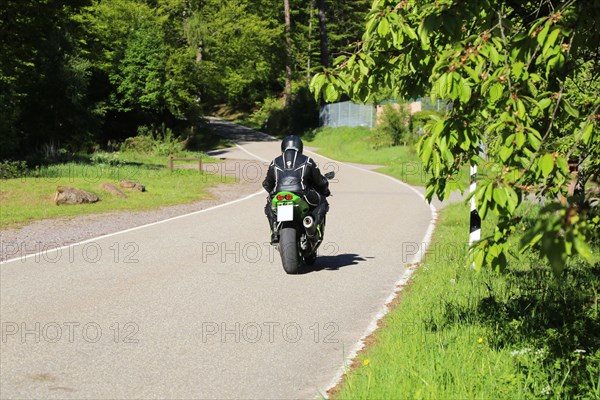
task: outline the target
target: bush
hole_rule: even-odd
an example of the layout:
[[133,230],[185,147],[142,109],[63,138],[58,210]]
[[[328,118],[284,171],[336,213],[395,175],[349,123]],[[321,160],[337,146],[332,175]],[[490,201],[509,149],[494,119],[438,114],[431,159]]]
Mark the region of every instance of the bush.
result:
[[90,161],[94,164],[105,164],[113,166],[119,166],[125,163],[119,156],[119,153],[113,152],[95,151],[90,157]]
[[397,105],[387,104],[383,106],[383,111],[378,119],[378,123],[372,134],[372,139],[373,147],[377,148],[393,146],[403,144],[411,144],[414,140],[410,134],[409,127],[410,115],[406,104],[401,103]]
[[179,141],[171,129],[163,127],[162,131],[153,131],[148,127],[142,126],[138,128],[138,135],[134,137],[129,137],[121,144],[120,149],[122,151],[128,151],[146,154],[152,154],[160,156],[167,156],[182,151],[185,146],[185,141]]
[[27,175],[28,171],[28,167],[26,161],[0,161],[0,179],[6,179],[19,178]]
[[147,154],[151,153],[153,148],[153,140],[150,136],[139,135],[137,136],[128,138],[121,144],[120,149],[122,151],[128,151],[140,153]]

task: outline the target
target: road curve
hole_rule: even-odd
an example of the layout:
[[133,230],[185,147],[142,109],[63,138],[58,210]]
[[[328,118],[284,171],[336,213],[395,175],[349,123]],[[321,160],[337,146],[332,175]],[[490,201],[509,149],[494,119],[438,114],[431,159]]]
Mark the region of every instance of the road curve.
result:
[[[278,254],[268,243],[268,226],[263,211],[266,195],[258,194],[221,206],[37,255],[0,264],[0,318],[2,329],[0,360],[0,398],[75,398],[80,399],[171,398],[314,398],[331,383],[344,362],[373,322],[406,270],[406,261],[414,258],[425,237],[431,232],[432,210],[412,188],[378,174],[311,154],[323,171],[336,170],[336,180],[331,183],[332,196],[325,241],[314,270],[293,277],[284,273]],[[221,172],[255,182],[259,191],[267,160],[279,154],[279,143],[261,134],[215,120],[213,126],[230,135],[239,146],[233,150],[237,158],[257,159],[256,166]]]

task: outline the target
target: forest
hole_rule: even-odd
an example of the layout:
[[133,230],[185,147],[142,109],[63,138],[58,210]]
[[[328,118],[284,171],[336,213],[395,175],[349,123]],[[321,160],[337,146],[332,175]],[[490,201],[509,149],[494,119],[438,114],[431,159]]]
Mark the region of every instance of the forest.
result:
[[[58,152],[73,154],[92,151],[137,135],[189,137],[200,120],[220,108],[251,113],[278,101],[285,101],[286,111],[272,129],[297,130],[316,125],[317,105],[308,91],[308,82],[314,73],[330,65],[337,56],[354,52],[361,37],[370,1],[286,0],[276,2],[260,0],[76,0],[67,2],[58,0],[4,0],[0,13],[0,159],[36,161]],[[303,113],[289,112],[294,106]]]

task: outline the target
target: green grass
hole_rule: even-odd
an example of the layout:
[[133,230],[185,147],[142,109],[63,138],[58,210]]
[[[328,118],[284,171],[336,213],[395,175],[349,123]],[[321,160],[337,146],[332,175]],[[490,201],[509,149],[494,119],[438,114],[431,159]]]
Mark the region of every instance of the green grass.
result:
[[468,240],[468,210],[463,204],[449,206],[443,211],[428,258],[417,271],[409,287],[401,295],[397,306],[385,318],[383,328],[377,331],[374,345],[360,356],[361,365],[346,377],[338,398],[430,398],[439,399],[512,398],[517,399],[523,397],[522,385],[508,349],[495,350],[490,344],[491,338],[487,329],[470,315],[459,311],[470,308],[485,293],[484,278],[465,267],[464,256],[465,244]]
[[[393,176],[407,183],[417,186],[425,186],[431,175],[426,172],[413,146],[397,146],[375,149],[372,144],[371,129],[364,127],[340,127],[338,128],[321,128],[310,135],[306,140],[305,145],[319,148],[318,153],[340,161],[368,164],[382,165],[377,171]],[[468,183],[468,167],[460,174],[459,180],[465,187]]]
[[575,260],[561,279],[554,278],[548,269],[532,252],[513,259],[511,269],[506,275],[487,270],[478,273],[467,267],[468,209],[465,204],[453,204],[442,211],[433,242],[424,262],[415,273],[409,286],[401,293],[397,304],[383,320],[382,328],[375,333],[372,344],[360,355],[355,368],[345,377],[340,391],[332,397],[341,399],[396,398],[468,399],[579,398],[600,398],[600,320],[597,300],[600,283],[600,264],[590,268]]
[[[94,158],[97,162],[87,163],[67,163],[48,166],[29,172],[26,177],[0,180],[0,228],[12,227],[35,220],[60,217],[71,217],[79,215],[124,210],[145,210],[154,209],[165,206],[192,202],[208,197],[207,189],[220,183],[233,181],[232,177],[226,178],[219,175],[199,174],[198,169],[175,169],[172,173],[167,169],[168,157],[129,153],[101,153]],[[54,199],[56,187],[61,185],[79,188],[97,194],[101,200],[93,204],[55,206]],[[133,180],[146,186],[146,192],[122,189],[129,197],[124,199],[110,194],[101,189],[100,185],[105,182],[113,183],[117,186],[121,179]],[[199,153],[180,153],[177,157],[201,157],[205,163],[217,161]],[[194,164],[194,162],[176,162],[176,164]]]
[[[504,273],[488,270],[477,272],[468,267],[469,208],[465,203],[458,203],[442,209],[433,241],[424,260],[390,312],[383,321],[332,397],[343,399],[398,398],[461,399],[600,398],[600,263],[589,265],[578,259],[571,259],[561,277],[555,277],[547,263],[531,250],[520,255],[518,234],[512,238],[509,266]],[[306,145],[320,148],[319,153],[341,161],[385,165],[379,171],[396,177],[414,185],[424,185],[427,179],[414,152],[404,147],[392,147],[376,150],[371,147],[370,131],[365,128],[329,128],[316,131]],[[537,206],[526,202],[519,211],[523,216],[520,228],[533,224],[539,216]],[[484,223],[483,237],[492,234],[497,221],[491,215]],[[459,179],[465,185],[469,179],[466,172]],[[598,243],[593,250],[598,255]]]

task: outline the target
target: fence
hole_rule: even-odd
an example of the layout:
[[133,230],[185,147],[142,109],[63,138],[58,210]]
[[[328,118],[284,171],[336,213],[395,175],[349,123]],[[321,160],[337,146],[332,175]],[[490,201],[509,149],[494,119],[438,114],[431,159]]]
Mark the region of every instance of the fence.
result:
[[345,126],[364,126],[372,128],[374,123],[375,113],[375,107],[372,105],[368,105],[356,104],[348,101],[338,103],[328,104],[322,107],[320,111],[320,126],[334,127]]
[[[332,127],[349,126],[347,127],[359,126],[363,126],[371,128],[376,124],[377,116],[381,111],[381,105],[398,103],[396,100],[387,100],[380,102],[380,106],[357,104],[349,101],[330,104],[321,107],[320,114],[320,126]],[[411,114],[420,111],[428,110],[437,111],[449,111],[453,104],[439,100],[432,102],[430,97],[420,97],[415,100],[410,99]]]

